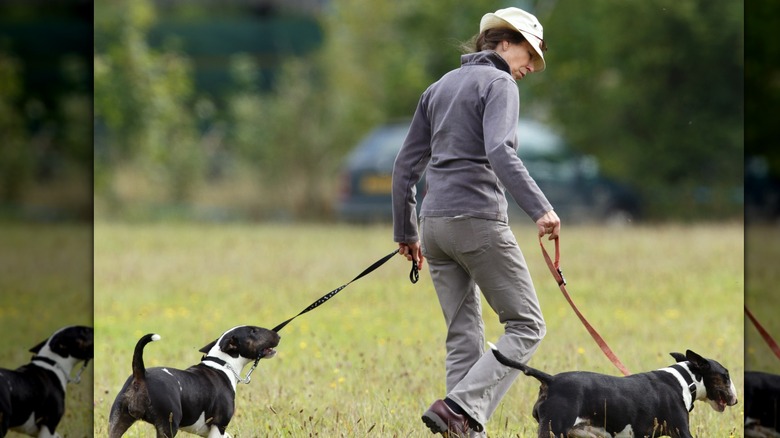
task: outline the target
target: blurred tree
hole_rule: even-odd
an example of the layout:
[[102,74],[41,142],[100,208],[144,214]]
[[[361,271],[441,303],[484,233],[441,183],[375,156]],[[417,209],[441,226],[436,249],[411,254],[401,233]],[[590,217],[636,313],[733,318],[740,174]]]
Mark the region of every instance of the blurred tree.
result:
[[6,201],[3,217],[42,220],[92,220],[91,165],[92,161],[91,96],[92,79],[87,64],[92,54],[92,25],[91,4],[69,0],[58,2],[43,9],[23,0],[8,0],[0,3],[0,102],[0,135],[2,139],[0,149],[0,203]]
[[[169,199],[186,200],[200,180],[204,165],[204,138],[218,126],[220,149],[251,165],[264,191],[276,196],[259,202],[301,216],[320,217],[328,212],[337,193],[335,177],[346,154],[371,127],[391,119],[411,116],[422,90],[447,71],[459,66],[460,45],[476,33],[482,14],[513,4],[536,12],[546,29],[548,70],[520,81],[521,114],[557,124],[576,150],[599,157],[603,172],[641,188],[651,217],[662,219],[678,217],[726,217],[741,212],[738,196],[742,173],[743,56],[742,1],[724,0],[715,8],[706,0],[673,1],[577,0],[532,0],[509,2],[495,0],[418,2],[413,0],[331,0],[320,17],[322,46],[311,52],[311,46],[277,57],[258,57],[256,53],[232,54],[230,69],[233,85],[226,96],[197,96],[192,84],[193,71],[186,58],[175,50],[152,51],[146,41],[156,13],[152,1],[120,1],[95,4],[96,193],[111,195],[111,173],[119,160],[135,160],[151,180],[159,179],[167,183]],[[260,45],[276,41],[275,33],[266,34]],[[264,20],[263,31],[276,28]],[[219,29],[229,30],[228,18]],[[271,91],[257,85],[272,83]],[[273,75],[266,74],[272,61]]]
[[560,1],[546,24],[545,34],[549,39],[549,68],[539,86],[539,93],[549,101],[551,115],[564,129],[575,148],[600,157],[604,172],[642,188],[649,213],[655,217],[686,217],[703,218],[713,215],[739,215],[742,209],[736,194],[741,192],[743,145],[743,2],[739,0],[721,1],[716,8],[707,0],[657,0],[650,2],[611,0],[596,0],[588,2]]
[[192,93],[191,72],[186,57],[174,52],[156,52],[150,49],[145,40],[146,34],[155,17],[154,5],[148,0],[123,0],[114,2],[98,2],[95,6],[95,39],[100,45],[95,54],[95,114],[106,129],[97,128],[95,143],[95,192],[117,205],[119,199],[114,191],[112,170],[123,160],[133,160],[143,171],[143,175],[155,186],[162,182],[166,190],[162,199],[179,203],[189,200],[203,175],[203,153],[198,140],[191,104]]
[[[576,150],[599,156],[605,173],[641,188],[651,217],[721,217],[740,214],[740,202],[742,142],[742,76],[743,66],[742,3],[737,0],[727,1],[715,9],[705,0],[636,2],[616,0],[522,2],[522,6],[536,12],[544,22],[550,68],[543,74],[520,83],[522,113],[537,118],[546,118],[560,125]],[[478,19],[484,12],[507,6],[501,2],[370,2],[336,0],[323,20],[325,43],[317,55],[288,63],[271,99],[260,99],[268,106],[261,112],[270,127],[264,128],[269,144],[285,144],[283,149],[262,153],[265,162],[309,183],[301,187],[300,207],[326,203],[322,180],[335,171],[341,158],[370,126],[390,118],[411,116],[421,91],[445,72],[458,66],[459,45],[478,31]]]
[[67,56],[63,61],[62,69],[65,73],[66,82],[70,85],[68,91],[62,94],[58,103],[58,117],[62,122],[58,135],[63,151],[63,155],[68,158],[68,165],[73,166],[73,173],[79,175],[81,182],[85,184],[89,191],[86,195],[87,202],[85,208],[85,213],[91,218],[93,214],[92,207],[93,169],[90,165],[93,161],[93,97],[90,92],[90,86],[85,87],[84,83],[91,79],[85,59],[74,56]]
[[750,155],[763,155],[768,159],[770,170],[775,177],[780,177],[780,150],[775,143],[780,137],[780,126],[777,122],[775,109],[780,107],[780,39],[775,39],[774,33],[780,24],[780,2],[772,0],[751,1],[746,7],[746,24],[745,28],[747,43],[745,49],[745,92],[751,97],[746,102],[746,117],[748,128],[745,133],[746,152]]
[[775,38],[774,33],[780,23],[780,2],[772,0],[755,0],[746,4],[745,45],[745,92],[750,98],[746,100],[745,117],[746,124],[745,135],[745,218],[748,223],[757,223],[763,221],[776,222],[780,214],[780,149],[775,146],[780,134],[780,126],[776,121],[775,109],[780,105],[780,42]]
[[29,135],[27,134],[24,117],[20,110],[22,97],[21,71],[22,67],[18,59],[0,50],[0,204],[10,203],[15,204],[22,201],[22,196],[26,187],[32,179],[34,160],[32,149],[29,145]]
[[[334,0],[322,20],[324,43],[321,49],[310,55],[293,58],[282,64],[272,93],[261,93],[245,87],[235,94],[231,104],[231,114],[237,148],[256,165],[265,186],[277,186],[298,216],[320,217],[329,213],[336,191],[333,179],[346,154],[367,131],[375,125],[390,118],[410,117],[423,90],[441,74],[459,65],[460,44],[478,31],[478,18],[487,10],[495,9],[498,2],[481,0],[466,4],[452,0],[431,3],[412,0],[392,1]],[[243,67],[237,66],[234,71],[245,71],[249,59],[237,60]]]

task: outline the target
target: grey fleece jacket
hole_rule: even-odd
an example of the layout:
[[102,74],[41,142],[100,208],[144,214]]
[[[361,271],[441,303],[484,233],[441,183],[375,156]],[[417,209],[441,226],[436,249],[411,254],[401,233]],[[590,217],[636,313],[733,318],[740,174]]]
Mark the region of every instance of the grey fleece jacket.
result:
[[420,217],[453,217],[459,215],[508,222],[507,202],[504,187],[534,222],[553,208],[532,178],[516,153],[518,146],[519,93],[508,64],[499,54],[493,51],[484,51],[461,56],[461,67],[446,74],[426,90],[421,96],[405,141],[395,160],[392,179],[392,191],[394,234],[394,241],[411,243],[419,240],[416,210],[415,186],[427,166],[427,190],[420,209]]

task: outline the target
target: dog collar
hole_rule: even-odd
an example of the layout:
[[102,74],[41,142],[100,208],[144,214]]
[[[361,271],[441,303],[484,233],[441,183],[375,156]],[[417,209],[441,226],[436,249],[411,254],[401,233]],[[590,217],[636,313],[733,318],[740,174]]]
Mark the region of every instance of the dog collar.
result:
[[226,361],[217,357],[211,356],[203,356],[202,361],[208,361],[216,363],[221,366],[226,368],[230,370],[233,375],[238,383],[250,384],[251,380],[251,375],[258,363],[260,358],[256,360],[251,368],[248,372],[245,378],[241,378],[239,373]]
[[697,391],[696,384],[691,376],[691,372],[687,369],[678,364],[674,364],[669,367],[676,370],[684,379],[692,398],[691,399],[691,404],[688,410],[690,413],[694,407],[694,403],[697,398]]
[[36,355],[32,357],[31,361],[39,361],[45,363],[50,366],[54,368],[58,371],[64,376],[67,383],[74,383],[78,384],[81,380],[81,376],[88,364],[89,360],[85,360],[83,366],[78,372],[75,377],[71,377],[69,372],[63,368],[60,364],[53,360],[47,357]]

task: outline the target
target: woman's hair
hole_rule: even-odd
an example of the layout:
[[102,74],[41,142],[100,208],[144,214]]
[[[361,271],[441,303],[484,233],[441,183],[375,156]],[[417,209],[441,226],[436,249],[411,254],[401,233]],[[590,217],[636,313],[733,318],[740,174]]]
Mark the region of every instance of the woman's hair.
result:
[[484,31],[474,36],[468,41],[464,43],[461,47],[464,53],[468,53],[477,52],[485,50],[494,50],[500,42],[505,40],[511,43],[516,44],[521,43],[527,39],[519,32],[506,28],[492,28]]

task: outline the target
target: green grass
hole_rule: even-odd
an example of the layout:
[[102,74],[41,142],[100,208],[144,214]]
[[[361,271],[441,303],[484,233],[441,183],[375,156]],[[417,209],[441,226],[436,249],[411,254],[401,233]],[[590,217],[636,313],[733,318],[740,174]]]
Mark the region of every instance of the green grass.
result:
[[[777,264],[780,259],[780,248],[777,244],[780,240],[780,228],[773,226],[749,226],[745,237],[748,248],[746,253],[747,279],[745,299],[745,304],[758,321],[776,342],[780,342],[780,318],[778,318],[778,309],[780,309],[780,296],[777,292],[777,285],[780,280],[780,272],[777,268]],[[745,365],[747,370],[763,371],[780,375],[780,362],[746,315],[745,320]]]
[[[47,338],[58,329],[70,325],[92,325],[92,228],[85,225],[38,225],[2,223],[0,227],[0,331],[2,338],[0,353],[0,368],[15,369],[28,363],[32,355],[28,350]],[[93,388],[92,372],[95,366],[92,361],[84,373],[80,384],[69,384],[66,390],[65,413],[57,430],[63,437],[84,438],[92,436]],[[10,437],[25,436],[11,432]]]
[[[185,368],[200,361],[199,349],[236,324],[253,324],[270,328],[292,316],[329,291],[350,280],[371,263],[394,249],[389,226],[355,227],[328,225],[150,225],[99,224],[95,227],[94,288],[96,338],[94,436],[107,436],[108,409],[129,373],[132,350],[139,336],[153,331],[163,338],[145,349],[145,365]],[[444,395],[444,322],[426,268],[415,286],[407,280],[409,264],[399,256],[350,286],[322,307],[295,320],[283,330],[277,358],[261,362],[250,385],[239,385],[236,412],[228,431],[235,437],[431,437],[419,417],[432,401]],[[729,369],[741,396],[742,392],[743,354],[743,229],[741,225],[614,228],[564,228],[561,263],[574,301],[631,372],[649,371],[672,364],[669,352],[689,349],[716,359]],[[532,226],[515,226],[515,232],[531,270],[548,326],[548,334],[530,364],[551,373],[581,369],[616,375],[620,374],[595,344],[567,304],[542,259]],[[520,376],[486,427],[490,437],[534,437],[536,424],[530,414],[539,388],[535,380]],[[691,414],[692,430],[697,437],[742,436],[742,404],[719,414],[700,402]],[[495,341],[503,330],[488,306],[484,306],[488,340]],[[152,426],[139,423],[128,431],[128,437],[150,436]]]

